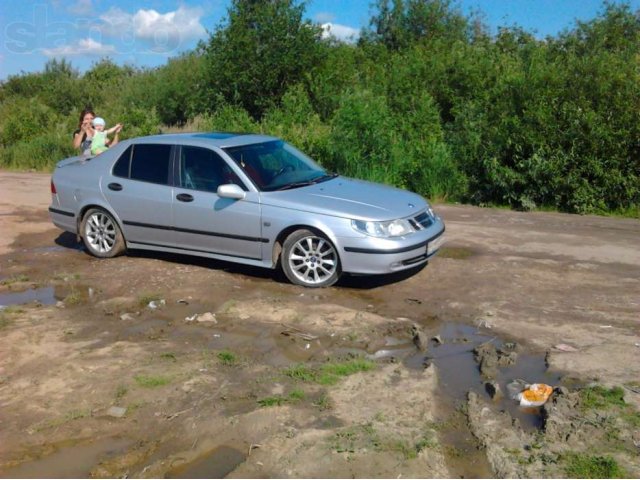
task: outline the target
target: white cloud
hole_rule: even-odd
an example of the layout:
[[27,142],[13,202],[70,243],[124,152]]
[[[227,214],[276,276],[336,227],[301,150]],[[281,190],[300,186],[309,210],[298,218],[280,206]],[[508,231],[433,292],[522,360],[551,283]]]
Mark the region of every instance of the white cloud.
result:
[[104,22],[100,29],[104,33],[111,36],[121,35],[125,32],[132,33],[137,38],[172,43],[177,41],[204,37],[206,31],[200,21],[204,13],[203,9],[181,6],[176,10],[162,14],[152,9],[147,10],[141,9],[132,14],[126,12],[118,8],[113,7],[105,13],[100,15],[100,19]]
[[73,4],[66,8],[70,13],[81,16],[85,16],[92,12],[94,8],[92,4],[92,0],[78,0]]
[[358,37],[360,33],[358,29],[344,25],[327,22],[321,25],[322,29],[322,38],[326,38],[333,37],[341,41],[347,42],[351,42],[355,41]]
[[89,38],[81,39],[76,43],[49,49],[43,49],[42,51],[46,56],[51,57],[83,55],[108,55],[116,52],[115,46],[111,45],[106,45]]

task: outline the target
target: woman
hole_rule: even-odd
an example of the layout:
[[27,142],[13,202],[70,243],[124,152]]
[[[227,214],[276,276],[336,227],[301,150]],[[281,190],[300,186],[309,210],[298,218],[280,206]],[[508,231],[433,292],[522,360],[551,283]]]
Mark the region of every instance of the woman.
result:
[[[96,116],[91,108],[86,108],[80,113],[78,129],[73,133],[73,147],[81,151],[81,155],[91,155],[91,145],[94,134],[94,130],[92,125],[92,121]],[[111,147],[117,144],[119,140],[118,136],[119,130],[118,130],[110,144]]]

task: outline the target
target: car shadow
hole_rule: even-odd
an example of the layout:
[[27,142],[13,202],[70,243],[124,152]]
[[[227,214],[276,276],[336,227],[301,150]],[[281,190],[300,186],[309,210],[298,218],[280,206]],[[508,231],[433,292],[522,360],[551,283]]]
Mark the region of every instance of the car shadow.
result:
[[75,234],[65,231],[59,235],[54,241],[58,246],[66,248],[80,251],[84,250],[84,246],[83,242],[78,240]]
[[[178,264],[196,266],[216,270],[220,270],[234,274],[239,274],[255,278],[271,280],[281,284],[291,284],[279,268],[275,270],[253,266],[239,264],[221,260],[183,254],[132,249],[128,249],[127,256],[135,258],[157,259]],[[334,287],[342,288],[367,290],[401,282],[420,272],[427,265],[426,263],[417,267],[395,273],[376,275],[358,275],[344,274]],[[69,232],[63,232],[54,241],[59,246],[74,250],[85,250],[82,241],[77,241],[77,236]]]

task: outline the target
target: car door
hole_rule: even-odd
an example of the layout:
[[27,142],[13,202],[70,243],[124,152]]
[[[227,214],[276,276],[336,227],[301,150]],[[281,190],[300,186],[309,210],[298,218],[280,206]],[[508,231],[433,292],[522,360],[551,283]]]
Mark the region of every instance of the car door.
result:
[[102,191],[121,221],[125,238],[129,242],[153,246],[175,246],[175,233],[173,229],[173,215],[172,210],[173,196],[172,162],[173,146],[169,144],[138,143],[129,147],[115,163],[110,175],[104,176],[101,181]]
[[[226,161],[215,150],[193,146],[180,146],[178,152],[179,171],[174,206],[174,221],[178,246],[183,249],[254,259],[262,259],[262,244],[266,241],[261,238],[261,210],[258,192],[249,191]],[[218,185],[235,183],[246,191],[245,199],[220,198],[217,193]]]

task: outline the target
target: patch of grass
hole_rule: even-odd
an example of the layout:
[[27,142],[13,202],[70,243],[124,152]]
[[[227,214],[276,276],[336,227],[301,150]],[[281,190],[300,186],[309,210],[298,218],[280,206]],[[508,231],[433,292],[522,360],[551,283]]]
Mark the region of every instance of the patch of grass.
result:
[[295,389],[289,393],[286,397],[281,395],[270,396],[257,400],[257,403],[262,407],[266,407],[279,406],[283,405],[287,403],[298,403],[306,398],[305,392],[299,389]]
[[2,311],[0,311],[0,330],[5,328],[11,325],[11,321],[6,314]]
[[296,389],[292,391],[291,391],[288,396],[288,400],[292,402],[296,402],[304,400],[306,397],[306,395],[304,391],[300,389]]
[[608,389],[601,386],[586,387],[580,391],[581,403],[582,408],[586,410],[591,409],[605,409],[613,407],[622,407],[626,406],[624,399],[624,390],[620,387],[615,387]]
[[172,381],[169,377],[157,375],[158,376],[148,375],[144,375],[140,374],[133,377],[135,381],[139,386],[146,388],[154,388],[162,386],[169,384]]
[[353,359],[341,362],[331,362],[324,364],[317,369],[314,369],[303,364],[299,364],[291,367],[283,371],[284,375],[295,380],[311,383],[312,382],[318,383],[322,385],[334,385],[342,378],[360,372],[372,370],[376,365],[374,362],[360,358]]
[[391,451],[396,452],[401,454],[405,460],[409,460],[417,458],[418,451],[410,443],[405,440],[395,440],[389,444],[387,449]]
[[74,410],[67,412],[64,416],[41,422],[38,423],[29,429],[34,432],[39,432],[48,429],[61,426],[71,421],[83,418],[90,416],[91,412],[89,409],[82,409],[78,410]]
[[315,382],[317,375],[315,371],[303,364],[299,364],[288,368],[283,373],[287,376],[293,379],[305,382]]
[[604,456],[590,455],[579,453],[571,453],[563,456],[564,470],[569,478],[626,478],[627,474],[611,456]]
[[217,357],[220,363],[225,366],[231,366],[237,364],[238,360],[237,355],[232,352],[227,350],[224,350],[217,353]]
[[322,365],[317,380],[317,382],[323,385],[334,385],[342,378],[357,373],[371,370],[376,367],[374,362],[363,359],[358,358],[342,362],[332,362]]
[[317,408],[321,411],[329,410],[333,407],[329,398],[326,394],[322,394],[312,405]]
[[17,305],[10,305],[0,310],[0,313],[7,314],[5,315],[20,314],[25,312],[25,311],[21,306]]
[[161,359],[173,362],[176,362],[177,360],[177,355],[171,352],[166,352],[168,353],[162,353],[160,356]]
[[445,246],[439,249],[438,257],[447,258],[462,260],[466,259],[473,255],[473,253],[470,249],[461,247],[449,247]]
[[1,281],[0,285],[7,286],[17,283],[23,282],[27,282],[29,281],[29,277],[27,275],[23,274],[17,274],[19,275],[14,275]]
[[116,388],[115,397],[116,402],[120,400],[126,395],[128,391],[128,387],[125,385],[120,385]]
[[622,420],[627,424],[634,428],[640,428],[640,412],[634,411],[627,411],[621,415]]
[[82,295],[78,289],[72,288],[70,293],[65,297],[64,301],[65,305],[72,306],[81,304],[83,302],[83,298]]
[[349,429],[338,432],[332,437],[330,448],[338,453],[355,453],[356,447],[356,442],[358,438],[358,435],[354,428],[349,428]]
[[287,400],[284,396],[276,395],[267,397],[257,400],[257,402],[261,407],[265,407],[280,406],[287,402]]
[[150,302],[155,301],[159,301],[163,298],[162,297],[159,293],[145,293],[138,297],[138,305],[141,307],[146,307]]

